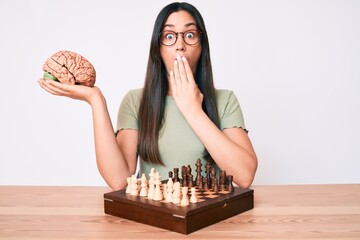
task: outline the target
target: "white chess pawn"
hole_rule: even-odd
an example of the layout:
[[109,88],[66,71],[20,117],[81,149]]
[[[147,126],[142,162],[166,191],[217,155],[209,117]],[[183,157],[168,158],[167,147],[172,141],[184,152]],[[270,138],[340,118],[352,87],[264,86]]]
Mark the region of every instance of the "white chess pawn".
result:
[[188,187],[183,187],[181,188],[182,196],[180,204],[181,206],[185,206],[189,205],[188,189]]
[[166,195],[164,191],[164,195],[166,196],[165,199],[166,202],[172,202],[173,200],[173,182],[171,178],[168,180],[167,187]]
[[172,178],[169,178],[167,183],[168,187],[169,185],[173,186],[174,183],[173,182]]
[[177,204],[179,204],[181,202],[180,195],[181,195],[180,188],[180,182],[175,182],[173,185],[173,190],[174,188],[172,196],[172,203]]
[[163,195],[161,191],[160,184],[156,184],[155,186],[155,190],[153,200],[158,201],[162,200],[163,199]]
[[132,185],[131,180],[132,178],[131,177],[127,177],[127,185],[128,183],[126,190],[126,194],[130,194],[131,193],[131,189]]
[[141,179],[141,185],[140,196],[144,197],[147,196],[148,192],[147,189],[146,176],[143,172]]
[[192,187],[191,190],[190,203],[196,203],[197,201],[196,192],[195,187]]
[[135,175],[132,175],[131,182],[131,190],[130,194],[135,196],[138,195],[138,190],[137,179]]

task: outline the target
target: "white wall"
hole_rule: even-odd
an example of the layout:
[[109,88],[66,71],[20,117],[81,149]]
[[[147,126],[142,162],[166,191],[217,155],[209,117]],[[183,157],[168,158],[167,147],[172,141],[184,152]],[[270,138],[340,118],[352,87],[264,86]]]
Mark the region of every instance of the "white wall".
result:
[[[360,183],[360,140],[360,1],[331,0],[297,1],[205,1],[190,1],[203,13],[210,39],[212,58],[217,87],[233,89],[241,103],[249,133],[259,157],[259,166],[255,184],[351,183]],[[51,95],[41,89],[36,82],[42,75],[41,67],[45,59],[54,52],[65,49],[79,52],[91,61],[97,69],[97,84],[106,96],[112,119],[115,123],[118,106],[123,96],[129,89],[141,87],[143,83],[152,28],[158,12],[170,1],[62,0],[51,1],[43,0],[0,0],[0,62],[1,76],[0,99],[0,185],[105,185],[97,170],[94,151],[91,111],[86,103]]]

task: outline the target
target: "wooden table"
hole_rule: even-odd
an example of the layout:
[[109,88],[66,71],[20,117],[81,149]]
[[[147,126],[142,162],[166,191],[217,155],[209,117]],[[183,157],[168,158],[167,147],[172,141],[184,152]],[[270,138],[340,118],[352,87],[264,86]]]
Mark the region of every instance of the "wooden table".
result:
[[200,230],[189,235],[185,235],[138,223],[104,214],[103,193],[111,191],[106,187],[58,187],[14,186],[0,186],[0,239],[132,239],[262,239],[360,239],[360,184],[347,184],[345,185],[304,185],[282,186],[253,186],[255,198],[255,208],[251,210]]

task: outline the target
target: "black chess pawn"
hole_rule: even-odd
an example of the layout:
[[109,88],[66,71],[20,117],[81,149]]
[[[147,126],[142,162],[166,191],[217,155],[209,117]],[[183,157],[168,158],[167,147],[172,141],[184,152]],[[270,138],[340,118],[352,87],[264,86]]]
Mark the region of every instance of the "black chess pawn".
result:
[[205,176],[204,183],[204,188],[203,186],[204,191],[209,191],[210,190],[208,178],[206,177]]
[[233,192],[234,191],[233,182],[233,176],[232,175],[228,175],[227,177],[228,181],[228,185],[227,189],[229,192]]
[[213,191],[216,193],[220,192],[219,191],[218,179],[216,178],[215,177],[213,184]]
[[188,188],[192,188],[194,186],[193,183],[193,177],[194,176],[190,175],[189,174],[188,185],[187,184]]

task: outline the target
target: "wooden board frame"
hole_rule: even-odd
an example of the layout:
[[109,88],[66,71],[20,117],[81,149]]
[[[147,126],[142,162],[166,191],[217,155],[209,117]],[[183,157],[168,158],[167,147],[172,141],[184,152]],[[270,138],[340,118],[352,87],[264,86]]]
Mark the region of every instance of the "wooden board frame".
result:
[[105,213],[111,215],[169,230],[184,234],[188,234],[208,226],[254,208],[254,194],[252,189],[246,189],[235,187],[233,192],[226,194],[220,194],[220,196],[197,203],[191,203],[187,206],[180,206],[179,204],[167,203],[163,201],[157,201],[143,197],[126,194],[125,190],[110,192],[104,194],[104,207]]

